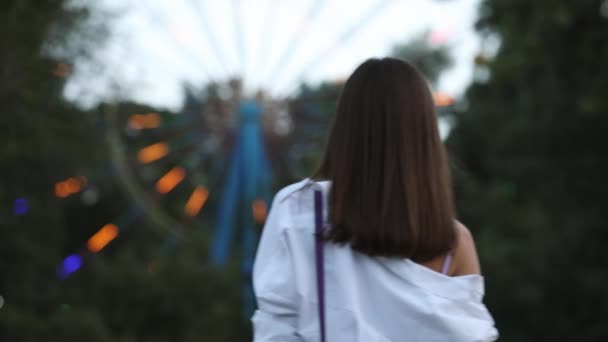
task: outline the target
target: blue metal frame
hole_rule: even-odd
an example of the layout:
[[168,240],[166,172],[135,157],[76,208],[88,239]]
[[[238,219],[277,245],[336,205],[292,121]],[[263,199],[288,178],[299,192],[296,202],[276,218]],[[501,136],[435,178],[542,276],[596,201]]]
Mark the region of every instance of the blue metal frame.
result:
[[[236,236],[242,236],[241,247],[243,254],[243,274],[245,278],[244,298],[245,314],[249,315],[254,307],[254,299],[251,284],[251,277],[258,237],[256,225],[251,208],[253,201],[257,199],[263,199],[269,205],[271,172],[270,165],[264,145],[262,129],[260,124],[261,110],[259,104],[254,101],[244,101],[239,105],[240,126],[220,201],[215,233],[212,243],[210,256],[212,264],[218,266],[224,265],[229,261]],[[234,227],[238,221],[241,227]]]

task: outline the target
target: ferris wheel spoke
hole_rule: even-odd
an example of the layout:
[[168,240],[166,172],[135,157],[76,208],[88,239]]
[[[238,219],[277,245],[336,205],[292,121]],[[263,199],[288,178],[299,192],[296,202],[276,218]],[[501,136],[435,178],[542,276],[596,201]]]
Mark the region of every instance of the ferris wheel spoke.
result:
[[[395,0],[379,0],[368,10],[364,11],[362,15],[356,20],[354,20],[352,25],[346,30],[330,45],[308,63],[303,66],[300,72],[296,73],[296,77],[293,86],[289,89],[287,93],[293,92],[299,85],[308,71],[318,69],[322,62],[328,59],[328,57],[344,44],[348,42],[353,36],[359,32],[377,16],[391,4],[395,2]],[[278,90],[276,87],[274,90]]]
[[245,80],[247,69],[247,59],[245,46],[244,39],[244,34],[242,29],[242,25],[238,24],[242,22],[242,17],[240,8],[242,0],[232,0],[232,4],[233,24],[236,35],[237,51],[238,51],[241,64],[241,78]]
[[205,11],[204,0],[189,0],[192,6],[198,14],[200,24],[203,32],[211,46],[211,47],[215,54],[219,63],[223,69],[226,75],[230,75],[231,73],[230,69],[227,64],[227,60],[225,55],[222,50],[218,41],[216,35],[214,35],[208,21],[208,19]]
[[[280,5],[280,0],[269,0],[267,4],[267,8],[265,12],[264,22],[264,27],[261,32],[262,34],[259,45],[257,51],[265,53],[270,50],[270,44],[272,41],[272,32],[273,34],[272,26],[274,15],[277,9]],[[257,70],[263,70],[266,66],[266,62],[269,58],[259,58],[258,56],[259,62],[256,62]]]
[[281,72],[285,67],[297,49],[301,41],[308,33],[312,22],[318,17],[326,2],[326,0],[316,0],[309,9],[298,25],[295,33],[288,42],[287,47],[280,56],[277,64],[272,69],[270,78],[268,84],[274,84],[277,80]]
[[208,80],[212,81],[215,79],[207,69],[207,65],[204,65],[202,56],[192,52],[192,48],[182,40],[179,39],[179,35],[170,29],[169,23],[167,21],[165,16],[158,13],[158,10],[150,6],[150,2],[144,1],[138,2],[140,6],[144,6],[148,14],[151,18],[154,27],[162,27],[161,31],[165,33],[165,35],[181,52],[185,54],[188,59],[198,67]]

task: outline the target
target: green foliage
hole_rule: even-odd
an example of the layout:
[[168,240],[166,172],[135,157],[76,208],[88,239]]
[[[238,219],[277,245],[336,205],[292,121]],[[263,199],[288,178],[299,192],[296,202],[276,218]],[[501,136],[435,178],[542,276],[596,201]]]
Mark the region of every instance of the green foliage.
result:
[[[52,196],[54,183],[94,166],[104,158],[91,134],[94,130],[89,116],[63,100],[61,95],[66,74],[69,70],[69,62],[53,60],[44,52],[44,47],[65,47],[59,37],[73,31],[88,16],[85,9],[66,9],[62,1],[2,1],[0,39],[4,45],[0,59],[0,98],[4,111],[0,118],[0,157],[2,181],[0,188],[0,240],[4,244],[0,250],[0,293],[5,299],[4,307],[0,311],[0,340],[67,340],[67,334],[100,330],[100,324],[94,312],[82,312],[72,332],[63,332],[66,321],[53,313],[60,287],[56,280],[55,267],[62,258],[66,232],[63,206]],[[14,216],[11,209],[16,197],[26,198],[30,211],[22,216]]]
[[[220,271],[204,265],[203,261],[206,257],[206,250],[199,247],[205,245],[199,234],[189,233],[173,248],[165,249],[165,254],[153,253],[135,253],[131,249],[121,248],[114,256],[101,258],[97,257],[90,261],[89,268],[67,280],[64,286],[69,287],[64,302],[73,303],[75,308],[94,308],[102,317],[109,335],[115,340],[136,341],[193,341],[202,339],[216,341],[236,341],[245,340],[249,333],[248,324],[242,317],[240,292],[241,284],[238,280],[239,269],[237,264],[233,264],[224,270]],[[145,235],[140,233],[130,238],[129,245],[134,244],[134,239],[145,240]]]
[[498,34],[501,44],[494,58],[478,58],[478,68],[487,70],[490,76],[487,82],[475,82],[466,93],[467,109],[454,116],[455,125],[447,142],[456,163],[457,201],[462,219],[475,233],[487,283],[487,301],[504,339],[510,341],[565,340],[570,341],[598,341],[608,339],[608,329],[602,318],[608,314],[608,292],[604,284],[608,281],[604,268],[607,261],[602,246],[608,237],[605,219],[608,165],[605,149],[605,138],[608,127],[608,97],[604,94],[608,86],[608,71],[600,66],[608,59],[608,19],[600,15],[601,1],[567,1],[486,0],[482,4],[478,29],[485,35]]
[[294,129],[289,138],[289,144],[280,144],[275,148],[283,150],[277,154],[289,156],[288,168],[290,178],[283,183],[291,182],[311,175],[318,164],[320,156],[319,152],[323,150],[325,142],[335,110],[336,104],[343,86],[343,81],[325,82],[315,86],[302,85],[297,95],[290,103],[290,112],[293,118]]

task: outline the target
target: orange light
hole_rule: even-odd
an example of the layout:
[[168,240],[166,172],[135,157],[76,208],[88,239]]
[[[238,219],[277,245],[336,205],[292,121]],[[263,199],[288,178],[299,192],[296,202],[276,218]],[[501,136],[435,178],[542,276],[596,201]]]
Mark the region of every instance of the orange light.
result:
[[59,182],[55,184],[55,195],[60,198],[64,198],[70,195],[69,191],[66,188],[66,184],[63,182]]
[[185,177],[185,170],[179,167],[175,167],[169,171],[157,181],[156,186],[157,191],[162,194],[165,194],[173,190]]
[[76,177],[72,177],[66,180],[55,183],[55,195],[60,198],[64,198],[76,193],[80,192],[86,184],[86,178],[83,176]]
[[117,226],[113,224],[106,224],[96,233],[88,240],[87,245],[88,249],[92,252],[98,252],[103,249],[106,245],[117,237],[119,231]]
[[257,199],[253,201],[252,206],[252,211],[254,219],[257,223],[262,223],[266,220],[267,212],[267,207],[265,201],[260,199]]
[[204,187],[198,185],[188,200],[184,208],[185,214],[191,217],[195,216],[199,213],[206,201],[208,197],[208,190]]
[[156,128],[160,126],[161,119],[159,114],[155,113],[150,113],[146,114],[135,114],[129,117],[128,124],[131,128],[136,129],[152,128]]
[[148,128],[156,128],[160,126],[161,120],[160,115],[156,113],[150,113],[145,116],[146,117],[145,122],[145,127]]
[[456,102],[455,101],[452,97],[444,93],[437,92],[433,94],[434,101],[436,106],[443,107],[452,105]]
[[67,179],[64,183],[66,186],[67,191],[72,194],[75,193],[79,192],[81,188],[80,183],[77,179],[73,178]]
[[169,152],[169,146],[165,143],[161,142],[146,147],[141,149],[138,154],[138,160],[142,163],[147,164],[145,163],[150,163],[166,156]]

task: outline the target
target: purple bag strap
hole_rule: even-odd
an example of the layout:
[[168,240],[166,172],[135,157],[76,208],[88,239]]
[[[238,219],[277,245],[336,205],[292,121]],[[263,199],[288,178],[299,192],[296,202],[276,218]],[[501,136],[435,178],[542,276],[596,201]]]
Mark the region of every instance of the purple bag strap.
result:
[[314,195],[315,221],[315,250],[316,272],[318,305],[319,325],[321,342],[325,342],[325,305],[324,272],[323,266],[324,268],[323,230],[323,201],[322,192],[319,190],[315,190]]

